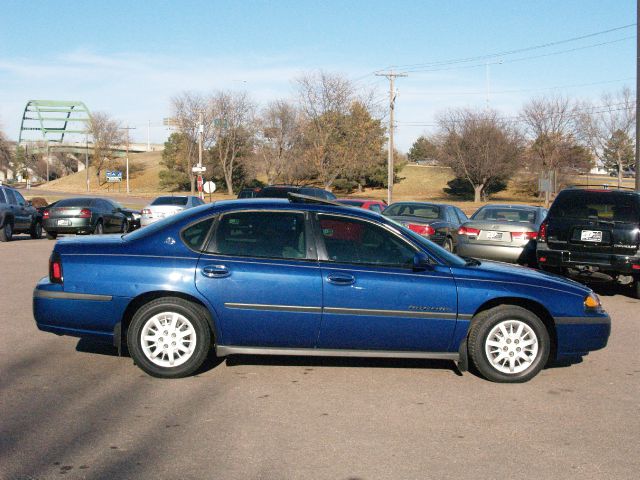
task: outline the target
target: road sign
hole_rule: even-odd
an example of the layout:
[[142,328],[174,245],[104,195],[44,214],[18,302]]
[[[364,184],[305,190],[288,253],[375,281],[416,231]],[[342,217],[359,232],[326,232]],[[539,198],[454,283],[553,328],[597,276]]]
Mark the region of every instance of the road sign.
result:
[[202,192],[203,184],[203,177],[200,175],[198,175],[197,180],[197,186],[198,192]]
[[122,171],[108,171],[107,169],[106,174],[106,179],[108,183],[113,183],[122,182]]
[[204,166],[196,166],[192,167],[192,172],[197,173],[203,173],[206,171],[206,167]]
[[207,181],[203,186],[204,191],[209,194],[215,192],[216,188],[216,184],[215,183],[211,181]]

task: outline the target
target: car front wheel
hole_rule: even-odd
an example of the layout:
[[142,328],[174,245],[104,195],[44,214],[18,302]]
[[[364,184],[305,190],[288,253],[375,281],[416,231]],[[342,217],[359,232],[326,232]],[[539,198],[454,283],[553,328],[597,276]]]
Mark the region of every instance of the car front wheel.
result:
[[208,323],[199,306],[179,298],[160,298],[147,303],[138,310],[132,320],[127,333],[127,340],[129,351],[135,363],[149,375],[162,378],[178,378],[188,376],[200,368],[208,355],[211,344],[211,333]]
[[522,307],[510,305],[501,305],[477,314],[473,319],[468,339],[469,356],[480,373],[490,381],[505,383],[514,383],[525,382],[537,375],[547,362],[550,350],[550,341],[548,332],[544,324],[536,314]]
[[42,236],[42,225],[40,222],[36,222],[31,226],[30,231],[30,235],[32,239],[40,239]]

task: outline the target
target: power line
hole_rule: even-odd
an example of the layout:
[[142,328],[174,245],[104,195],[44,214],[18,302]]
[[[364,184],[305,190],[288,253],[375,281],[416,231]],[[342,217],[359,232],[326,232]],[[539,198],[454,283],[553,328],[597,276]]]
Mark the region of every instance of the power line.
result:
[[636,23],[624,25],[584,35],[546,43],[527,47],[471,57],[462,58],[423,63],[399,65],[386,67],[405,71],[404,70],[410,68],[449,65],[459,63],[466,63],[474,61],[485,60],[497,57],[501,57],[549,47],[581,40],[594,37],[621,30],[630,28],[636,26]]
[[[610,41],[593,44],[544,54],[523,57],[512,59],[502,60],[488,63],[489,65],[514,63],[534,59],[548,57],[597,47],[621,42],[627,40],[637,38],[634,36],[628,36],[622,38]],[[486,62],[478,64],[468,65],[453,66],[441,68],[406,69],[401,70],[406,73],[413,73],[424,72],[422,73],[436,72],[452,70],[469,69],[484,67],[488,64]]]

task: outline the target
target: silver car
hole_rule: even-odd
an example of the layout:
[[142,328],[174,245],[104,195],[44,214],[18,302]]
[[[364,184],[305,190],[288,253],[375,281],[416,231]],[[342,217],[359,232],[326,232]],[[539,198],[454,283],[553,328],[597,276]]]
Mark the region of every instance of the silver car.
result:
[[204,204],[203,200],[196,196],[162,196],[157,198],[143,209],[140,221],[141,228],[161,219],[175,214],[189,208]]
[[461,225],[458,231],[457,255],[526,265],[535,265],[535,243],[540,225],[546,216],[547,210],[541,207],[521,205],[486,205],[475,212],[470,220]]

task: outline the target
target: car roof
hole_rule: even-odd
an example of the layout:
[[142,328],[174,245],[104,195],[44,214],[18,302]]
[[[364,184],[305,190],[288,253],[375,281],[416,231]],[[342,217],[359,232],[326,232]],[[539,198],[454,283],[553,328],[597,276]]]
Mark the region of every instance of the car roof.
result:
[[376,199],[375,199],[355,198],[339,198],[336,200],[341,201],[353,201],[370,202],[385,203],[380,200]]
[[442,203],[433,202],[421,201],[399,201],[391,204],[389,206],[401,204],[420,205],[424,205],[443,206],[453,206],[453,205]]
[[529,209],[533,210],[542,208],[544,207],[538,206],[527,205],[513,204],[487,204],[479,208],[495,208],[512,209],[510,208],[517,209]]
[[293,202],[287,199],[273,198],[249,198],[245,199],[234,199],[218,201],[212,204],[212,209],[219,208],[225,210],[229,210],[235,207],[246,209],[254,208],[259,209],[279,208],[282,207],[289,209],[310,211],[341,212],[359,216],[380,219],[379,214],[371,211],[345,206],[327,202],[310,203],[302,202]]

